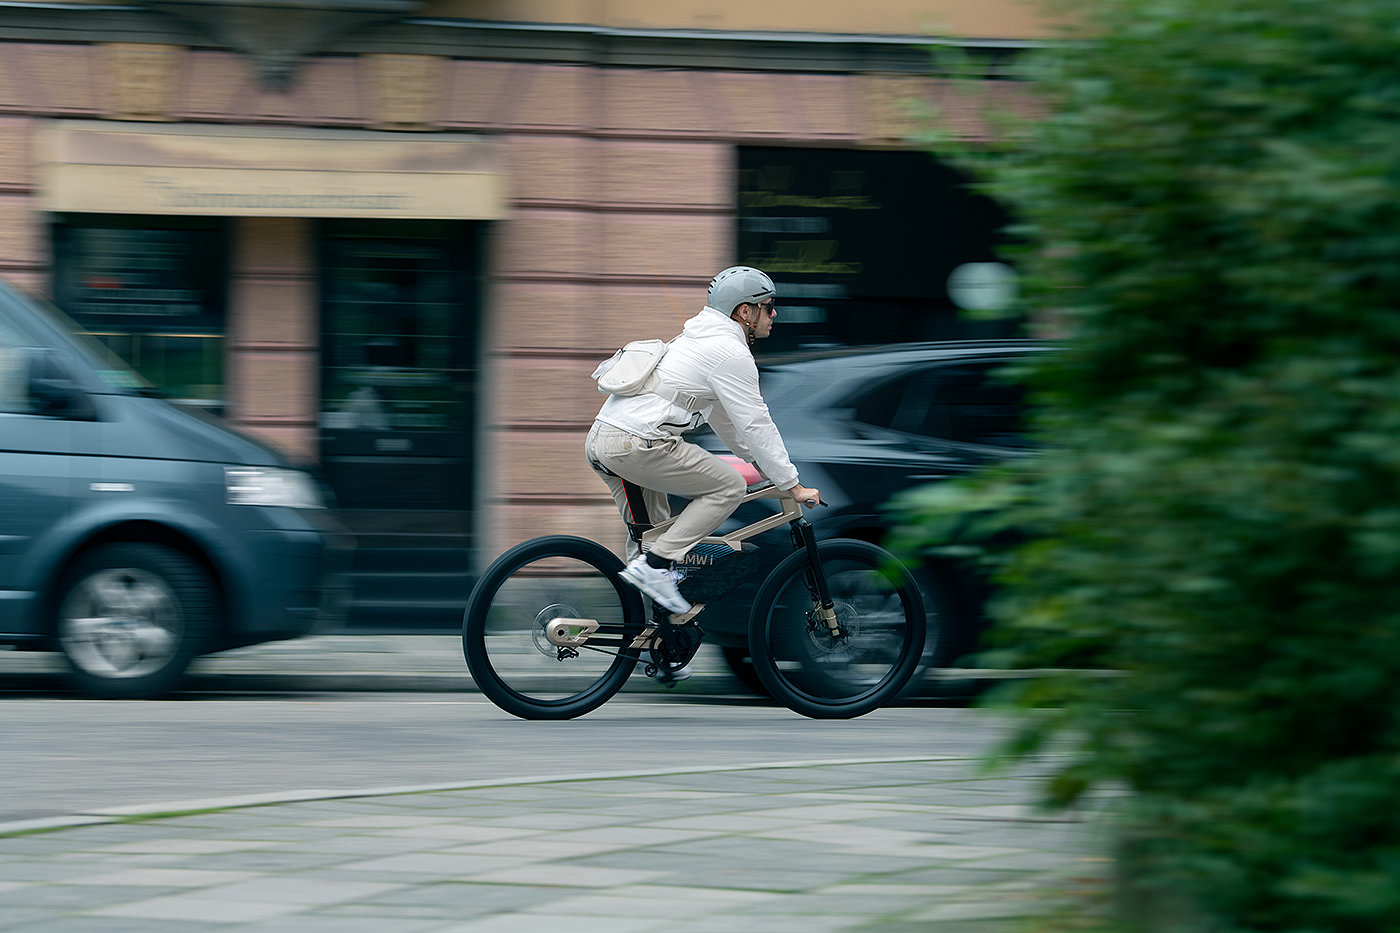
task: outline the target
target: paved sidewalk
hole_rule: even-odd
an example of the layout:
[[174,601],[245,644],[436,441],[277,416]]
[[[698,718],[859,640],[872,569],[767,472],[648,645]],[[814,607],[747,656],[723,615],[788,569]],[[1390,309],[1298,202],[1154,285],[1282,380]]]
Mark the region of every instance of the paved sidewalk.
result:
[[[197,690],[251,690],[294,688],[312,690],[368,692],[451,692],[476,690],[465,663],[459,635],[382,635],[336,634],[267,643],[236,649],[195,659],[183,688]],[[748,693],[728,669],[717,648],[703,644],[692,666],[696,675],[673,690],[678,694]],[[54,653],[0,651],[0,677],[12,676],[57,678],[64,666],[61,657]],[[630,692],[666,692],[665,688],[637,671],[624,688]]]
[[[1033,773],[989,778],[974,759],[924,758],[832,763],[791,762],[653,773],[559,776],[445,788],[382,788],[329,799],[190,802],[75,816],[76,825],[0,837],[0,929],[40,933],[149,933],[247,929],[275,933],[511,933],[552,929],[578,933],[741,933],[875,930],[986,933],[1028,930],[1023,919],[1045,909],[1060,892],[1100,876],[1104,868],[1094,823],[1030,810]],[[9,823],[0,834],[27,828]]]
[[[463,655],[459,634],[426,635],[330,634],[255,645],[195,659],[183,688],[192,690],[245,691],[292,689],[365,692],[475,692]],[[703,644],[691,665],[693,677],[670,690],[643,676],[639,667],[623,690],[632,693],[753,696],[752,692],[734,676],[715,645]],[[0,688],[5,677],[56,684],[64,663],[58,654],[0,651]],[[910,698],[932,698],[947,694],[927,679],[908,690]],[[964,687],[967,682],[955,677],[953,682]]]

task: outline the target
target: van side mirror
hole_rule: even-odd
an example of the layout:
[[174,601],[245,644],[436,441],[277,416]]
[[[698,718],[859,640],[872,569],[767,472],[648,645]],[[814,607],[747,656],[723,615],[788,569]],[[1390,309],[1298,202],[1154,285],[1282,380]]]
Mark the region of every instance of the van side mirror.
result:
[[93,420],[96,416],[96,409],[87,393],[72,380],[55,350],[47,348],[24,348],[23,355],[27,377],[27,392],[31,413],[74,420]]

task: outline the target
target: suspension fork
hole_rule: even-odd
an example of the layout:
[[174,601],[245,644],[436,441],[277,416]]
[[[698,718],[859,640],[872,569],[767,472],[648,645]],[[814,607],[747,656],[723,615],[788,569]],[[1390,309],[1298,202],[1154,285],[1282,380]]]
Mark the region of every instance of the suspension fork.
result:
[[807,573],[809,590],[812,595],[815,613],[820,621],[826,625],[833,637],[839,637],[841,633],[833,601],[812,524],[804,518],[800,517],[792,523],[792,535],[794,546],[805,549],[808,556],[809,568]]

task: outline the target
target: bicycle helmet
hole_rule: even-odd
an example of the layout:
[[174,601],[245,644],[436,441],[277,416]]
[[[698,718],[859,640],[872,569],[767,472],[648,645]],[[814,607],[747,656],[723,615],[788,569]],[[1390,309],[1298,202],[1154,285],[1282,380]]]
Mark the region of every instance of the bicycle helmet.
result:
[[768,275],[755,268],[747,266],[735,266],[723,270],[715,276],[709,286],[707,304],[727,315],[731,314],[735,308],[744,303],[756,304],[776,294],[774,283]]

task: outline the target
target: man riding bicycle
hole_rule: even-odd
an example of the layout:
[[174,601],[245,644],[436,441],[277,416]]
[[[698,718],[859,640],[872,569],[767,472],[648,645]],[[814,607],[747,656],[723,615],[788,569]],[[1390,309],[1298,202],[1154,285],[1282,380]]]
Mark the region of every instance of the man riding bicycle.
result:
[[[777,313],[773,280],[754,267],[736,266],[721,271],[710,283],[706,307],[685,323],[682,334],[671,341],[655,372],[663,394],[613,395],[603,404],[584,446],[591,466],[603,478],[629,527],[628,563],[620,573],[623,579],[673,613],[684,614],[693,608],[678,590],[673,563],[721,525],[739,505],[747,487],[740,473],[702,448],[684,440],[681,435],[706,422],[735,454],[756,464],[761,473],[792,498],[813,508],[821,498],[818,489],[802,485],[761,394],[751,343],[769,335]],[[645,554],[637,540],[642,530],[670,519],[669,493],[691,500]]]

